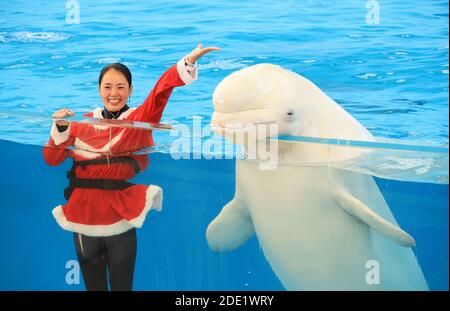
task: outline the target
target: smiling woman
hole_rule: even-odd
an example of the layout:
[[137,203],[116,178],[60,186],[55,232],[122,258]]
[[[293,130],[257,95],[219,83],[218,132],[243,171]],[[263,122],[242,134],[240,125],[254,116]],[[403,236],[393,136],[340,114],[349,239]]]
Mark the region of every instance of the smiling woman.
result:
[[[136,174],[145,170],[149,162],[147,156],[138,155],[118,156],[118,154],[136,150],[154,145],[150,131],[83,124],[59,119],[75,115],[71,109],[61,109],[54,113],[55,122],[52,127],[50,140],[44,150],[44,159],[50,165],[60,165],[68,156],[74,159],[72,169],[68,174],[69,186],[64,192],[67,204],[58,206],[52,210],[57,222],[63,229],[74,232],[75,247],[87,290],[108,290],[107,274],[111,290],[132,290],[137,244],[135,228],[141,228],[150,209],[160,210],[162,206],[162,189],[154,185],[140,185],[131,183],[125,180],[133,178]],[[136,108],[127,107],[127,101],[132,92],[132,78],[130,70],[124,65],[119,63],[110,64],[103,68],[99,77],[99,91],[104,107],[84,115],[102,119],[116,119],[159,123],[164,109],[174,88],[192,83],[197,79],[197,68],[196,61],[205,54],[218,48],[203,48],[200,43],[197,48],[166,71],[160,78],[142,105]],[[75,149],[67,150],[72,145]],[[107,151],[108,157],[102,156]]]
[[116,119],[121,112],[121,110],[125,108],[127,100],[131,95],[133,90],[132,83],[132,76],[130,70],[124,65],[120,63],[113,63],[104,67],[101,72],[99,78],[99,92],[105,108],[105,112],[111,115],[112,118]]

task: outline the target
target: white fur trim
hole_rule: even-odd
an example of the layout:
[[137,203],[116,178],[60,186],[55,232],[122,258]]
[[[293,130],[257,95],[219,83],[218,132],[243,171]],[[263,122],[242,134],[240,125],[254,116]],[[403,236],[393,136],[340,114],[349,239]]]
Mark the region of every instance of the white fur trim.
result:
[[[96,108],[93,113],[93,117],[99,119],[103,119],[102,110],[102,108]],[[109,128],[108,126],[98,125],[93,125],[93,126],[95,130],[100,131],[105,130]]]
[[177,64],[177,70],[180,77],[185,84],[186,85],[190,84],[196,80],[198,79],[198,72],[197,63],[194,63],[194,66],[186,66],[185,63],[185,59],[184,57],[178,61]]
[[56,146],[68,140],[70,132],[70,122],[68,128],[63,132],[59,132],[58,130],[55,122],[53,122],[50,135],[54,141]]
[[87,158],[93,158],[97,156],[96,153],[104,153],[110,150],[121,138],[125,130],[124,128],[119,134],[113,137],[111,141],[106,143],[102,148],[95,148],[86,143],[77,137],[75,140],[74,145],[77,149],[73,151],[77,154]]
[[160,212],[162,208],[162,190],[159,186],[150,185],[147,190],[146,195],[146,201],[145,206],[143,210],[139,216],[129,221],[130,224],[134,227],[138,228],[142,227],[143,224],[145,220],[146,216],[150,209],[154,209]]
[[[116,119],[118,120],[122,120],[128,117],[136,108],[132,107],[134,108],[130,108],[124,112],[120,114],[120,116]],[[102,113],[103,109],[101,108],[96,108],[93,113],[93,117],[96,118],[103,119],[103,117]]]
[[98,118],[103,119],[102,110],[102,108],[96,108],[93,113],[93,117],[96,118]]
[[99,237],[116,235],[127,231],[133,228],[141,228],[150,209],[154,209],[161,212],[162,206],[162,190],[159,186],[150,185],[147,190],[146,195],[146,203],[144,208],[139,216],[129,221],[123,219],[113,224],[107,225],[87,225],[68,221],[63,212],[61,204],[52,210],[52,214],[59,225],[64,229],[68,231],[75,232],[88,236]]
[[133,228],[141,228],[144,222],[148,212],[152,209],[159,211],[161,211],[162,205],[162,190],[160,187],[151,185],[147,189],[145,206],[140,215],[137,217],[129,221],[123,219],[111,225],[86,225],[68,221],[62,209],[62,205],[59,205],[52,210],[53,217],[55,217],[56,222],[65,230],[80,233],[89,236],[109,236],[123,233]]
[[[94,111],[94,118],[101,119],[103,119],[102,108],[96,108]],[[103,131],[108,129],[109,127],[110,126],[102,125],[93,125],[95,130],[98,131]]]
[[[118,120],[123,120],[127,118],[136,108],[129,108],[129,109],[122,113],[117,119]],[[104,119],[102,113],[103,109],[101,108],[96,108],[93,113],[93,117],[99,119]],[[93,125],[93,127],[97,130],[105,130],[109,128],[109,126],[105,125]]]
[[93,159],[102,157],[102,154],[97,153],[89,151],[78,149],[73,149],[72,151],[74,155],[80,156],[87,159]]
[[122,120],[127,118],[136,108],[129,108],[129,109],[122,113],[117,119],[118,120]]
[[52,210],[52,214],[59,225],[64,229],[68,231],[80,233],[87,236],[99,237],[116,235],[127,231],[133,228],[131,224],[124,219],[116,223],[109,225],[88,225],[71,222],[67,220],[63,212],[61,204]]

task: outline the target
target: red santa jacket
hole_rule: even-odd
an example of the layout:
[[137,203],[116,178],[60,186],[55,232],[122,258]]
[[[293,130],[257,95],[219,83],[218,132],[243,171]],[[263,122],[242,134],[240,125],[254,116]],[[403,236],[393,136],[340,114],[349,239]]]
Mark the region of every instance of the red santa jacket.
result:
[[[154,185],[133,185],[123,190],[111,190],[84,188],[75,188],[67,203],[54,208],[52,212],[57,222],[63,229],[83,234],[89,236],[109,236],[119,234],[127,231],[134,227],[139,228],[143,225],[146,215],[150,209],[162,210],[162,189]],[[151,146],[154,144],[150,131],[125,128],[87,125],[74,122],[63,132],[58,132],[55,124],[52,125],[51,136],[47,145],[43,150],[44,159],[50,165],[58,165],[70,156],[75,161],[80,161],[98,158],[103,153],[119,154],[128,151],[132,151]],[[164,109],[172,92],[174,87],[180,86],[191,83],[197,79],[197,67],[186,66],[183,58],[162,75],[142,105],[136,108],[131,108],[122,113],[117,119],[159,123]],[[75,168],[76,178],[89,179],[106,179],[125,180],[133,178],[135,174],[135,167],[129,163],[120,162],[107,164],[98,164]],[[140,172],[148,166],[148,157],[132,156],[137,161]],[[102,118],[101,107],[84,116]],[[69,151],[68,146],[75,146]]]

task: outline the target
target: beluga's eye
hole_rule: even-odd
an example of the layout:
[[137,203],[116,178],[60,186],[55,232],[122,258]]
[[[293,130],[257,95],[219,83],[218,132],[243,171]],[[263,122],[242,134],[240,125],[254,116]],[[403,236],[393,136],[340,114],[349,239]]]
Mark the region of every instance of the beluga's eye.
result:
[[284,118],[285,120],[291,122],[289,121],[293,121],[296,117],[295,111],[292,109],[290,108],[286,110],[284,114]]

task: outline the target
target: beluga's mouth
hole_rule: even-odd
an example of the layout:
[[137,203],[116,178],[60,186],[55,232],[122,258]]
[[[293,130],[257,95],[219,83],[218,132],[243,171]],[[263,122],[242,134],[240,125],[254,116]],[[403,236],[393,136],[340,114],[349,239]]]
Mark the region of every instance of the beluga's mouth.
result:
[[251,110],[235,112],[214,112],[212,117],[211,126],[216,133],[229,139],[235,140],[237,135],[241,135],[245,136],[252,135],[256,135],[255,138],[259,140],[272,136],[268,130],[271,128],[277,127],[277,123],[272,110],[268,109],[260,109],[258,110]]

